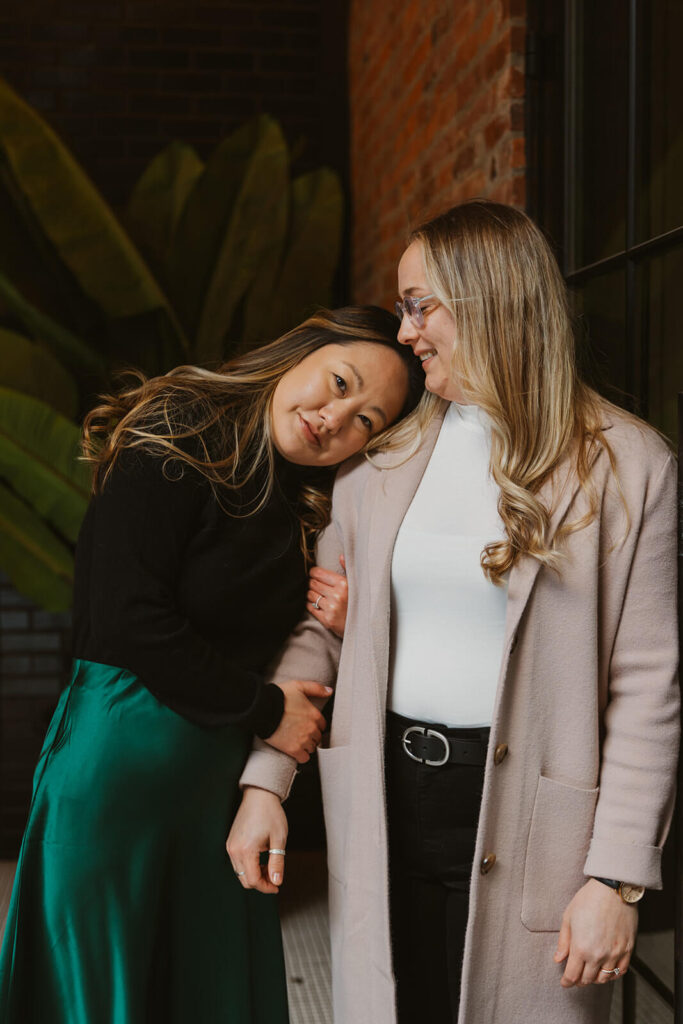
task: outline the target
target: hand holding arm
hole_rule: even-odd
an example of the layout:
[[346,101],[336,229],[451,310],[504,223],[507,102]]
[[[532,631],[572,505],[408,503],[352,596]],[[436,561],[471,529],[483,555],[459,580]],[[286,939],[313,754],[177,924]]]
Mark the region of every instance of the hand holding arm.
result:
[[317,565],[312,568],[309,575],[309,590],[307,596],[307,609],[320,623],[329,629],[339,638],[343,638],[345,628],[348,604],[348,583],[345,572],[346,568],[344,556],[339,557],[342,573],[336,572]]
[[326,699],[333,693],[332,688],[313,681],[290,680],[276,684],[284,692],[284,712],[278,728],[265,740],[269,745],[293,757],[300,763],[307,762],[321,739],[326,723],[323,716],[310,698]]
[[592,877],[576,894],[565,910],[554,958],[558,964],[566,960],[565,970],[561,980],[562,987],[583,986],[594,983],[603,984],[620,976],[609,972],[617,968],[622,975],[628,968],[636,937],[638,914],[636,907],[625,904],[617,892]]

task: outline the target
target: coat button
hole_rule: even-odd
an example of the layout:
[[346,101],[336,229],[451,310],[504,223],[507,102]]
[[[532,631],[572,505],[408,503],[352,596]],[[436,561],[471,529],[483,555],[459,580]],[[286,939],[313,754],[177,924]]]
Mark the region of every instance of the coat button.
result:
[[506,757],[508,753],[508,744],[502,743],[496,746],[493,758],[495,766],[499,766],[503,762]]
[[482,875],[486,875],[493,867],[496,861],[496,857],[495,853],[487,853],[483,858],[480,865],[480,870]]

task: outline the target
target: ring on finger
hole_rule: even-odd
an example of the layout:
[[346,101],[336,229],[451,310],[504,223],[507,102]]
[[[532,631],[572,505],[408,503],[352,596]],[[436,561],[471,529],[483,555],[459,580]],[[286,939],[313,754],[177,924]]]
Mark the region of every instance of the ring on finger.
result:
[[284,849],[273,848],[268,850],[269,855],[281,855],[284,857],[286,854],[286,850]]
[[617,977],[621,974],[621,970],[619,967],[615,967],[613,970],[600,969],[600,972],[605,974],[612,975]]
[[245,870],[240,870],[242,871],[236,871],[234,872],[237,877],[240,877],[246,874]]
[[320,610],[320,602],[322,595],[318,595],[318,596],[313,606],[315,610]]

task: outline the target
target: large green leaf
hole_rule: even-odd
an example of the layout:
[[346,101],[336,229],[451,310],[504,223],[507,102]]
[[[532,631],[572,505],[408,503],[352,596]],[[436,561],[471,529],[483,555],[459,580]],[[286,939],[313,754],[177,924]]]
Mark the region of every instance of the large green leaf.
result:
[[13,494],[0,482],[0,566],[7,574],[16,589],[47,611],[56,612],[67,610],[71,604],[74,568],[72,553],[65,544],[56,537],[32,509]]
[[[225,232],[203,308],[197,334],[196,347],[200,361],[219,359],[224,355],[225,344],[237,304],[253,280],[256,272],[268,255],[273,259],[271,233],[274,229],[273,220],[287,213],[282,201],[288,190],[288,151],[279,125],[274,121],[264,122],[262,134],[247,166],[244,178]],[[279,226],[275,225],[276,236]]]
[[176,141],[168,146],[152,160],[135,186],[127,208],[126,220],[132,236],[143,251],[152,258],[157,267],[164,268],[170,246],[187,199],[193,187],[205,167],[192,146]]
[[5,276],[0,272],[0,302],[9,313],[17,320],[32,337],[41,339],[59,359],[65,365],[74,371],[102,377],[106,371],[106,364],[103,358],[92,350],[84,341],[40,311],[27,301]]
[[13,489],[68,540],[75,542],[81,522],[87,507],[90,491],[90,471],[84,463],[78,461],[80,431],[77,426],[39,400],[0,386],[0,475],[10,483]]
[[287,148],[280,128],[273,119],[263,115],[240,129],[220,144],[210,159],[187,200],[175,237],[169,262],[170,291],[177,299],[180,313],[187,330],[196,337],[195,357],[200,361],[220,359],[235,308],[250,283],[268,245],[271,222],[287,180]]
[[46,349],[15,332],[0,327],[0,385],[40,399],[71,420],[76,417],[78,410],[78,392],[74,379]]
[[108,317],[115,319],[135,316],[158,308],[162,309],[181,338],[174,315],[163,293],[136,249],[110,209],[70,153],[44,121],[0,79],[0,167],[9,190],[14,185],[16,201],[26,203],[23,213],[28,229],[42,231],[82,290]]
[[245,297],[243,323],[243,331],[240,347],[246,349],[273,340],[273,336],[269,335],[270,320],[275,289],[281,268],[287,233],[290,203],[290,189],[286,187],[279,190],[273,197],[273,207],[268,228],[265,233],[260,261],[255,270],[254,279]]
[[269,333],[272,338],[290,329],[312,312],[315,306],[329,304],[333,278],[339,257],[343,218],[343,195],[338,175],[326,167],[298,177],[293,181],[291,191],[291,214],[286,255],[270,306]]

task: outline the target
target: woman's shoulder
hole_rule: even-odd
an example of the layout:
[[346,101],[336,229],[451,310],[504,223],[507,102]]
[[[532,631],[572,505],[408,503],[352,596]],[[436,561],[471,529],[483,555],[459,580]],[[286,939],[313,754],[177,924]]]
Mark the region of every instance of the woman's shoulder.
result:
[[661,473],[666,467],[675,465],[675,458],[669,442],[657,429],[635,415],[603,399],[599,399],[605,433],[605,439],[613,454],[621,475],[636,475],[648,477]]

